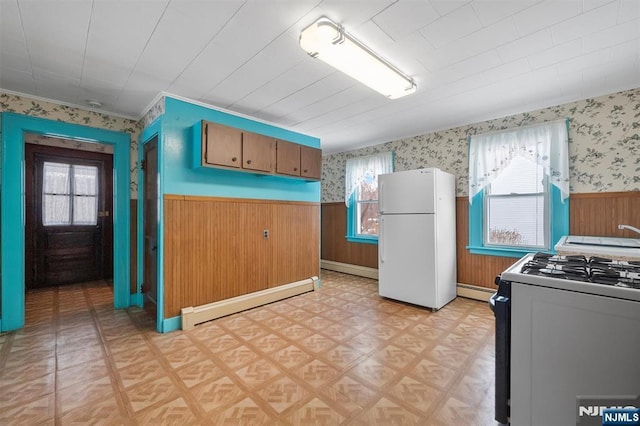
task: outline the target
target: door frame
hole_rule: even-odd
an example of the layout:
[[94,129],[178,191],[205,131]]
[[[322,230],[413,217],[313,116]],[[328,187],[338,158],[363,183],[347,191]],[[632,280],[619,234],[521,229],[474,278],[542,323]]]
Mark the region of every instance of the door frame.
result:
[[[146,144],[156,139],[158,160],[157,175],[157,190],[158,194],[157,204],[158,208],[157,217],[157,238],[156,289],[157,294],[156,303],[156,330],[161,333],[179,329],[181,318],[177,317],[169,320],[164,320],[164,270],[163,266],[164,252],[164,227],[160,225],[164,223],[163,174],[163,166],[161,120],[159,117],[142,131],[139,139],[141,142],[138,148],[138,165],[144,158],[144,148]],[[137,256],[137,277],[138,305],[142,307],[144,298],[141,292],[141,286],[144,281],[144,206],[145,194],[143,169],[138,166],[138,180],[137,237],[137,252],[142,255]]]
[[113,205],[113,259],[114,307],[118,309],[130,306],[137,298],[131,297],[129,288],[130,270],[130,135],[126,133],[5,112],[1,116],[2,141],[1,160],[1,177],[2,189],[1,194],[0,225],[1,245],[0,265],[2,273],[0,280],[0,331],[8,331],[23,328],[25,320],[25,148],[24,134],[29,133],[94,143],[114,145],[113,162],[114,166]]
[[25,285],[27,290],[34,280],[33,264],[38,258],[36,248],[37,229],[43,226],[38,224],[41,219],[36,210],[41,207],[37,201],[42,195],[35,189],[42,184],[42,170],[38,170],[40,164],[45,161],[90,165],[101,164],[102,173],[98,181],[104,181],[104,193],[98,192],[104,203],[103,208],[98,207],[98,211],[105,210],[109,212],[108,218],[98,218],[98,224],[100,228],[100,258],[101,266],[99,270],[100,279],[111,279],[113,275],[113,228],[112,223],[113,201],[113,153],[107,152],[82,150],[73,148],[27,143],[25,147],[25,195],[31,195],[31,200],[25,199],[26,212],[25,221],[26,225],[25,232]]

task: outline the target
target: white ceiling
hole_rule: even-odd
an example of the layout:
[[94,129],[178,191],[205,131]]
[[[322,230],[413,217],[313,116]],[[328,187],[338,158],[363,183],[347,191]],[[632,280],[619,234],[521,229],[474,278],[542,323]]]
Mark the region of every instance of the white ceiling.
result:
[[[0,89],[86,107],[87,98],[102,102],[102,111],[139,118],[162,91],[240,113],[321,138],[324,152],[340,151],[632,88],[640,87],[640,0],[331,0],[0,0]],[[305,54],[298,44],[299,31],[323,15],[343,24],[347,30],[417,81],[417,93],[392,101]]]

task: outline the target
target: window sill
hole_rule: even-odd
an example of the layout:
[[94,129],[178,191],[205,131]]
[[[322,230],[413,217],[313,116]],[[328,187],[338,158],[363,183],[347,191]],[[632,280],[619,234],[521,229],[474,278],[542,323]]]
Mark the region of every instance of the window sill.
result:
[[510,248],[495,247],[475,246],[467,246],[467,248],[471,254],[494,256],[506,257],[521,258],[527,254],[541,251],[544,252],[549,252],[545,250],[528,249]]
[[344,238],[346,238],[348,242],[359,243],[372,244],[377,245],[378,243],[378,237],[376,236],[367,237],[363,236],[347,236]]

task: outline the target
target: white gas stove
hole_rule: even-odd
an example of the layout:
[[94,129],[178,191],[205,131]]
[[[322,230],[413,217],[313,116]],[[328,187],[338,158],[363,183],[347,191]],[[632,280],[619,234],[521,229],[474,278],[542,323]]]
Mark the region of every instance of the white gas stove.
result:
[[499,289],[490,301],[496,317],[496,418],[499,422],[520,425],[602,424],[601,414],[587,418],[587,410],[579,411],[581,398],[596,397],[610,398],[611,405],[624,404],[621,398],[640,394],[640,277],[640,261],[616,260],[601,256],[562,256],[540,253],[526,255],[502,273],[499,278]]

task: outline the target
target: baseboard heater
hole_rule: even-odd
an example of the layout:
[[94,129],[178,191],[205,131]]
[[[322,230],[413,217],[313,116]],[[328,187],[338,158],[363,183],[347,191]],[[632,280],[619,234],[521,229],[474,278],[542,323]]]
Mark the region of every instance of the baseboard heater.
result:
[[488,302],[489,298],[496,292],[496,289],[492,289],[473,285],[457,283],[457,295],[460,296],[481,301]]
[[307,279],[236,297],[195,307],[187,307],[181,309],[181,321],[183,330],[188,330],[193,328],[198,324],[249,309],[297,295],[318,289],[318,277],[314,276]]
[[378,279],[378,269],[374,268],[357,265],[350,264],[339,262],[321,259],[321,268],[330,270],[373,279]]
[[[367,267],[326,260],[321,260],[320,268],[374,279],[378,279],[378,269]],[[457,283],[457,295],[460,296],[486,302],[495,293],[496,289],[487,288],[473,285]]]

